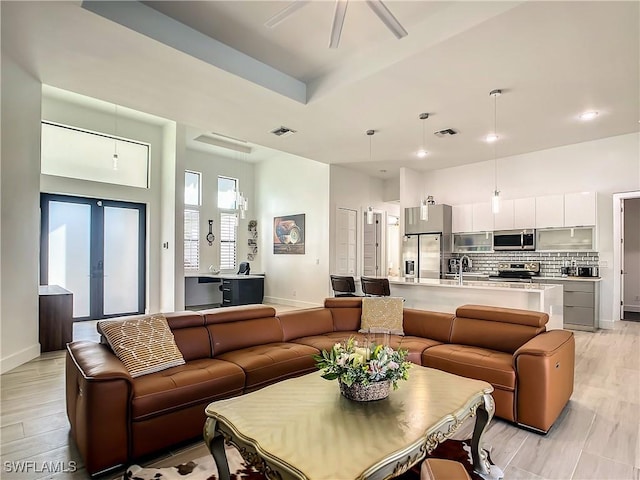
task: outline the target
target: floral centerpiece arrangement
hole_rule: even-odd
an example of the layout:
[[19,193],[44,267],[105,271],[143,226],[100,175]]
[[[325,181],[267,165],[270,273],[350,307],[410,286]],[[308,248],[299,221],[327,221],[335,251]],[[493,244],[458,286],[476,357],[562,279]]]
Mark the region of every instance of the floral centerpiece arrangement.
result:
[[386,345],[378,345],[374,343],[364,346],[358,346],[357,340],[352,337],[343,343],[337,343],[328,351],[324,350],[320,355],[314,356],[318,368],[323,370],[322,377],[328,380],[338,380],[342,394],[348,398],[360,401],[374,400],[384,398],[389,395],[389,387],[398,388],[398,380],[408,380],[408,373],[411,363],[406,361],[407,351],[402,349],[394,350]]

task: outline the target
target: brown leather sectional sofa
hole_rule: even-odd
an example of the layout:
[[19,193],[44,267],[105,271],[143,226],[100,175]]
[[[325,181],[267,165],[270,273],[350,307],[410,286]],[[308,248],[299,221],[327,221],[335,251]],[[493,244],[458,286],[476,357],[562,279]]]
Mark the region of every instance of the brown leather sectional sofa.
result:
[[[69,344],[66,365],[66,400],[71,432],[89,473],[94,474],[201,435],[205,417],[204,409],[211,401],[250,392],[272,383],[317,370],[312,355],[356,333],[360,326],[361,298],[330,298],[325,301],[325,307],[291,312],[276,316],[273,307],[258,305],[166,314],[167,320],[187,364],[132,379],[124,366],[106,344],[80,341]],[[466,305],[451,314],[405,309],[403,321],[405,337],[391,336],[391,346],[409,349],[409,359],[414,363],[489,382],[493,385],[497,417],[543,432],[550,428],[571,396],[573,389],[575,343],[572,332],[560,330],[544,332],[548,317],[544,313],[484,306]]]

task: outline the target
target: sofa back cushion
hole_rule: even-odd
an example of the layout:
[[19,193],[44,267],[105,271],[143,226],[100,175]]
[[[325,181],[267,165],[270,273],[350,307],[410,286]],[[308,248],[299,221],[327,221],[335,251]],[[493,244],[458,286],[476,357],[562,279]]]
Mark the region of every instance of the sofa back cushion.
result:
[[340,297],[336,298],[325,298],[325,308],[330,309],[333,320],[334,331],[356,331],[360,329],[362,310],[362,297]]
[[405,335],[425,338],[445,343],[449,343],[454,316],[453,314],[411,309],[405,308],[403,314],[403,326]]
[[333,332],[333,318],[330,310],[323,308],[308,309],[288,312],[278,315],[283,332],[283,341],[287,341],[304,337],[318,335]]
[[258,345],[281,342],[283,341],[283,335],[279,319],[274,316],[273,317],[257,318],[221,323],[216,323],[207,325],[212,344],[213,355],[215,356],[229,351],[241,349]]
[[245,320],[258,318],[275,317],[276,312],[274,308],[266,305],[243,305],[220,308],[214,308],[198,312],[204,316],[206,325],[217,323],[222,323]]
[[476,346],[513,354],[518,348],[537,335],[545,331],[545,325],[548,320],[548,315],[542,312],[507,308],[470,305],[457,308],[450,339],[450,343]]
[[197,312],[188,311],[165,313],[167,322],[173,333],[175,341],[185,360],[186,361],[194,360],[204,358],[210,358],[212,355],[208,332],[204,325],[204,316]]

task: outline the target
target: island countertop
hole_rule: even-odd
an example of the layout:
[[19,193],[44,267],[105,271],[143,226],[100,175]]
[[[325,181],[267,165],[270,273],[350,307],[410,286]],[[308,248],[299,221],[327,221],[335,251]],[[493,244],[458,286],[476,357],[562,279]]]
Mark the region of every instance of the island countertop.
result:
[[391,295],[405,298],[405,307],[426,310],[451,313],[455,313],[457,308],[466,304],[472,304],[523,309],[544,312],[549,315],[549,321],[546,326],[547,330],[558,329],[563,329],[563,285],[535,283],[503,282],[464,280],[461,286],[456,279],[409,279],[402,277],[388,277]]

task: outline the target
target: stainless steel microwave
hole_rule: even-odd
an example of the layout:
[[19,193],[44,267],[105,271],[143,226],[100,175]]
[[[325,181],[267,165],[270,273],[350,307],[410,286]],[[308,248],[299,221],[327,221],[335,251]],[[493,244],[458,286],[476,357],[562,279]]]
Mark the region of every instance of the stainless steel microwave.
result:
[[535,231],[532,229],[526,229],[524,230],[512,230],[494,231],[493,240],[493,247],[494,251],[510,251],[531,250],[535,250]]

